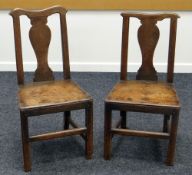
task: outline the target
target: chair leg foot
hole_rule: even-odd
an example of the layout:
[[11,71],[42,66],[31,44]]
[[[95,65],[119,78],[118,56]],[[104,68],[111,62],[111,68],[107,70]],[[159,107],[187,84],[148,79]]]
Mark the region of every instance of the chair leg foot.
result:
[[91,154],[87,154],[86,157],[87,161],[88,160],[92,159],[92,152]]
[[92,159],[93,149],[93,104],[94,103],[90,102],[89,107],[86,109],[85,113],[86,111],[86,115],[85,124],[87,128],[86,134],[85,149],[86,159]]
[[111,156],[111,148],[112,140],[111,127],[112,117],[111,119],[112,112],[106,105],[105,107],[105,119],[104,134],[104,159],[106,160],[110,160]]
[[31,171],[31,167],[30,152],[30,147],[29,143],[23,143],[23,155],[24,167],[24,171],[27,172]]
[[173,114],[171,121],[171,125],[170,136],[168,148],[166,163],[169,166],[173,166],[174,162],[175,149],[176,145],[177,127],[178,128],[179,112],[177,112]]
[[28,131],[28,117],[21,113],[20,112],[21,122],[21,127],[22,141],[23,153],[24,169],[25,172],[31,171],[31,163],[30,148],[30,144],[28,140],[29,136]]
[[167,166],[173,166],[175,164],[172,162],[168,162],[170,161],[166,160],[165,163]]
[[111,160],[111,153],[106,153],[106,150],[104,153],[104,159],[107,160]]
[[31,167],[30,152],[30,147],[29,143],[23,143],[23,152],[24,166],[24,171],[27,172],[31,171]]

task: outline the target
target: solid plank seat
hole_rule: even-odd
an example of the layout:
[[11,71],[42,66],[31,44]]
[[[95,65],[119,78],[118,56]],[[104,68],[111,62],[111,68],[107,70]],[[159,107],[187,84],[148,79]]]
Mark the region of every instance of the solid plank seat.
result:
[[171,83],[159,82],[151,81],[133,80],[129,80],[127,81],[121,81],[114,86],[112,90],[108,95],[105,100],[106,102],[119,103],[125,103],[137,105],[142,105],[159,106],[178,107],[179,109],[179,101],[174,88],[173,87]]
[[86,101],[91,99],[91,96],[86,92],[79,87],[76,83],[71,80],[59,80],[57,81],[53,81],[37,82],[25,85],[20,86],[20,88],[18,94],[21,109],[25,109],[39,107],[56,105],[60,105],[68,103],[72,103]]

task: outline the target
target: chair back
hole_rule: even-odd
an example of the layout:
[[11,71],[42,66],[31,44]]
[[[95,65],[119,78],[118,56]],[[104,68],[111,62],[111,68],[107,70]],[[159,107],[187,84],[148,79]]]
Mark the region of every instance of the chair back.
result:
[[67,31],[66,16],[66,12],[67,12],[63,7],[57,6],[55,6],[50,8],[42,10],[36,10],[32,11],[20,9],[14,9],[13,11],[9,12],[13,19],[14,32],[15,46],[16,58],[17,74],[18,84],[24,84],[24,71],[23,67],[22,46],[21,36],[20,21],[20,16],[24,15],[28,17],[29,18],[31,23],[31,27],[29,31],[29,38],[37,59],[37,69],[35,70],[34,77],[33,81],[37,82],[42,81],[47,81],[54,80],[54,76],[52,71],[48,63],[48,52],[49,46],[51,39],[51,31],[48,25],[47,24],[47,18],[51,15],[57,13],[58,13],[60,18],[61,38],[62,51],[63,63],[63,69],[64,79],[70,79],[70,67],[69,63],[68,44]]
[[167,78],[167,82],[173,83],[174,66],[175,50],[176,39],[177,19],[180,17],[176,14],[148,14],[126,13],[122,13],[123,21],[122,36],[122,40],[121,63],[121,80],[126,80],[127,78],[127,63],[128,51],[129,29],[129,24],[130,18],[136,18],[141,21],[141,25],[139,28],[137,32],[138,40],[140,46],[142,57],[142,64],[137,72],[136,77],[137,80],[148,80],[157,81],[158,79],[157,73],[154,67],[153,62],[153,57],[155,49],[159,39],[160,33],[159,29],[156,24],[158,22],[168,18],[170,21],[169,48],[168,51]]

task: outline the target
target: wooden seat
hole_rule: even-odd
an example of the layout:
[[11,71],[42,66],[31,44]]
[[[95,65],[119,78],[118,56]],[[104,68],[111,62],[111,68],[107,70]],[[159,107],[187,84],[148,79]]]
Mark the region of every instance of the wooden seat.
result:
[[55,105],[66,105],[67,103],[84,102],[88,101],[92,99],[89,94],[80,88],[76,83],[71,80],[62,80],[58,81],[48,81],[30,84],[20,86],[18,95],[20,104],[20,109],[27,110],[27,109],[31,109],[37,107],[37,108],[41,107],[45,107]]
[[[128,136],[149,137],[169,140],[168,150],[166,162],[167,165],[173,165],[177,131],[180,107],[179,100],[173,85],[174,65],[177,21],[178,15],[174,14],[148,14],[122,13],[123,20],[122,39],[121,66],[120,82],[118,82],[107,96],[105,100],[105,122],[104,145],[104,158],[108,161],[111,157],[112,136],[116,134],[121,135]],[[167,81],[158,81],[157,73],[153,64],[153,57],[156,46],[160,36],[160,32],[156,24],[165,19],[170,19],[170,31],[168,55],[167,77]],[[136,75],[136,80],[127,80],[127,66],[129,31],[129,22],[131,18],[137,18],[141,23],[137,34],[142,56],[142,63]],[[162,132],[142,131],[131,129],[131,126],[127,127],[127,111],[163,114],[164,118]],[[112,110],[120,110],[120,121],[112,128]]]
[[[18,96],[21,121],[22,143],[23,148],[24,170],[29,172],[31,169],[30,143],[36,141],[40,141],[75,135],[80,135],[85,141],[85,153],[87,159],[91,159],[93,151],[93,101],[90,95],[79,87],[76,83],[71,80],[68,50],[67,28],[66,19],[66,9],[56,6],[51,8],[35,11],[31,11],[20,9],[15,9],[10,13],[13,18],[15,42],[16,59],[17,69],[17,75],[19,87]],[[63,60],[63,80],[55,80],[54,75],[48,63],[48,51],[51,38],[51,31],[47,24],[47,19],[50,15],[58,13],[60,18],[62,52]],[[20,15],[25,15],[30,19],[31,25],[29,32],[29,38],[37,59],[37,68],[34,75],[33,83],[25,83],[24,78],[21,37],[20,20]],[[64,123],[61,131],[29,136],[28,117],[52,113],[56,113],[57,112],[64,112]],[[71,110],[85,109],[85,127],[79,127],[71,118]]]
[[107,103],[113,102],[111,103],[121,103],[139,105],[144,105],[170,107],[179,107],[179,102],[175,90],[172,85],[167,83],[162,82],[144,81],[140,80],[133,81],[135,80],[131,80],[127,81],[122,81],[116,84],[112,90],[106,98]]

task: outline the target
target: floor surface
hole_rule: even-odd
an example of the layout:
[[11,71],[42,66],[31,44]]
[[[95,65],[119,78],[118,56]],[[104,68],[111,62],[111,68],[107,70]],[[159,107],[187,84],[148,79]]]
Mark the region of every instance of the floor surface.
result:
[[[175,86],[180,98],[182,109],[181,108],[179,127],[177,140],[176,159],[175,166],[169,167],[164,164],[167,148],[167,141],[161,140],[143,138],[115,136],[113,140],[112,157],[110,161],[103,160],[103,115],[104,105],[103,101],[108,92],[119,79],[119,73],[72,73],[73,79],[92,95],[94,99],[94,154],[92,160],[86,160],[84,156],[84,143],[79,136],[68,137],[61,139],[32,143],[31,147],[32,153],[32,171],[29,173],[24,173],[23,169],[22,154],[20,131],[20,121],[16,95],[17,93],[17,87],[16,74],[13,72],[1,72],[0,75],[0,175],[21,175],[25,174],[38,175],[107,175],[119,174],[142,175],[192,175],[192,123],[191,119],[192,115],[192,74],[175,74]],[[130,113],[128,115],[128,127],[135,129],[145,129],[159,131],[162,129],[163,116],[159,115],[149,115],[141,113]],[[63,120],[62,119],[62,113],[51,115],[44,117],[34,117],[30,118],[30,134],[40,133],[62,129]],[[72,112],[73,119],[84,125],[84,111]],[[114,121],[118,119],[119,113],[113,112]],[[26,78],[28,82],[32,78],[32,74],[27,73]],[[130,79],[134,79],[134,74],[130,72]],[[56,73],[56,77],[61,77],[62,73]],[[161,78],[166,77],[162,73]]]

